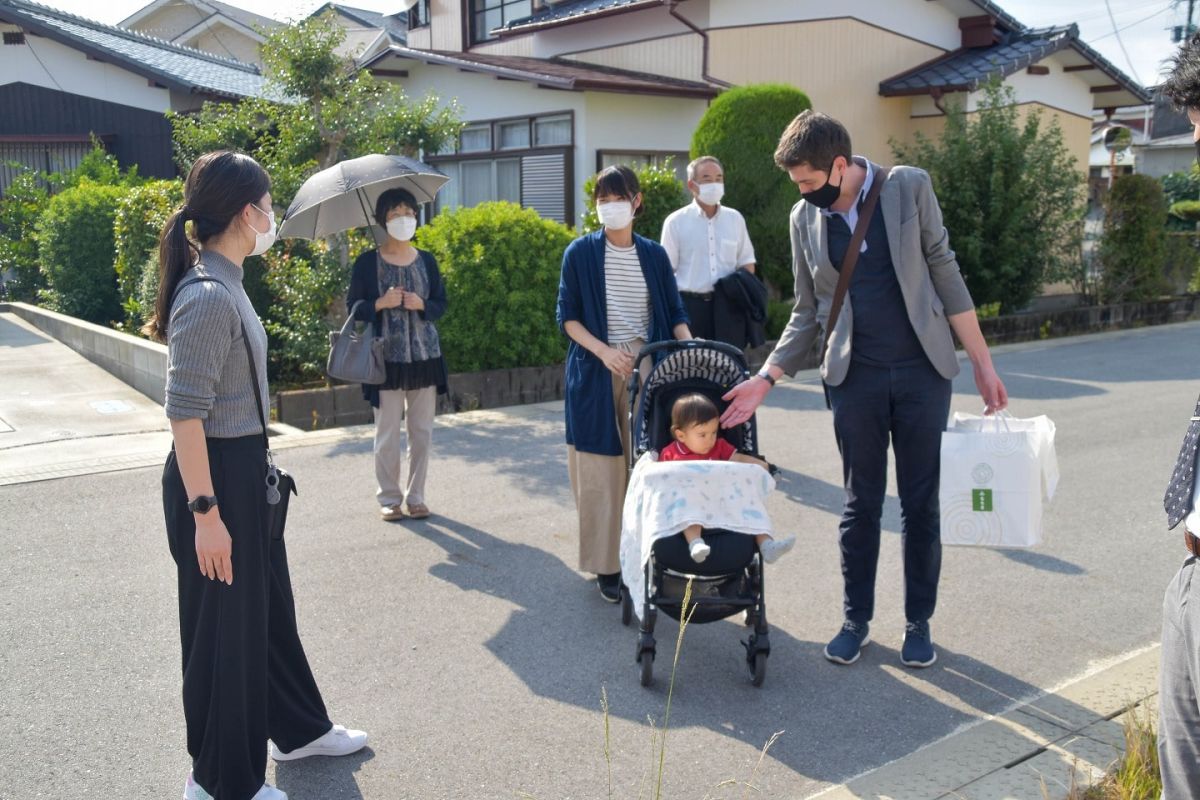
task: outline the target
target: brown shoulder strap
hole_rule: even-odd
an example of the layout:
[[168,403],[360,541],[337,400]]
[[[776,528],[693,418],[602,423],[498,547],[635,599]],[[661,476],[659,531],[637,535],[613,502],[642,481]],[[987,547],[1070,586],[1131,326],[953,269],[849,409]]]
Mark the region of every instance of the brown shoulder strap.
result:
[[839,270],[839,278],[835,291],[825,332],[824,340],[818,365],[823,365],[831,337],[837,323],[859,254],[884,184],[891,171],[880,168],[876,174],[871,188],[866,197],[861,210],[847,250]]

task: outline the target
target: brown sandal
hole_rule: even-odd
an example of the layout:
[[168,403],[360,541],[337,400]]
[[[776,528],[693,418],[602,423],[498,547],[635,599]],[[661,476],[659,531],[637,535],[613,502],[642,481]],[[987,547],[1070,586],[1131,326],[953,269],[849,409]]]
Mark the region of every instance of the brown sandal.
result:
[[421,502],[417,504],[410,504],[406,506],[407,515],[413,519],[424,519],[431,516],[431,512],[427,506]]

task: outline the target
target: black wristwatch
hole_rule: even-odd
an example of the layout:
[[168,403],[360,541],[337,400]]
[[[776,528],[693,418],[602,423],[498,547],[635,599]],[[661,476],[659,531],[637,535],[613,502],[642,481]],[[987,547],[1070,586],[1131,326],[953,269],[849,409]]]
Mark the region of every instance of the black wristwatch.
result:
[[763,369],[763,370],[755,374],[759,377],[765,380],[772,386],[776,385],[776,380],[772,377],[767,369]]
[[206,496],[200,495],[188,503],[188,509],[194,513],[205,514],[218,505],[218,499],[214,496]]

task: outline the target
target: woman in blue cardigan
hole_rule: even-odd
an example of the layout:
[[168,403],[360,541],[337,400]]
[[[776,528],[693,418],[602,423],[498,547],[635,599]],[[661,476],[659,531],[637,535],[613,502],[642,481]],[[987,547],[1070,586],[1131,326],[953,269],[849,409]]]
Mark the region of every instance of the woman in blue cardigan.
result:
[[693,338],[667,253],[659,244],[633,233],[633,223],[643,204],[636,175],[626,166],[607,167],[597,177],[594,199],[603,230],[577,238],[564,252],[557,307],[557,323],[570,339],[565,376],[565,417],[569,475],[577,506],[580,534],[579,570],[597,575],[597,583],[604,600],[615,603],[620,601],[619,545],[630,439],[626,382],[635,367],[635,356],[646,342]]

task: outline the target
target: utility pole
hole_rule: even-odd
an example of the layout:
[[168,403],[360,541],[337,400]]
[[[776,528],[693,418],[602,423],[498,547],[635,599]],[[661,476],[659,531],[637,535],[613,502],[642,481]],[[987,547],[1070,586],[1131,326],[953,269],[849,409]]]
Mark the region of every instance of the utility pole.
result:
[[[1185,26],[1175,26],[1173,30],[1173,40],[1176,44],[1190,37],[1196,30],[1193,22],[1196,0],[1187,0],[1188,4],[1187,21]],[[1176,5],[1182,0],[1176,0]]]

